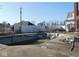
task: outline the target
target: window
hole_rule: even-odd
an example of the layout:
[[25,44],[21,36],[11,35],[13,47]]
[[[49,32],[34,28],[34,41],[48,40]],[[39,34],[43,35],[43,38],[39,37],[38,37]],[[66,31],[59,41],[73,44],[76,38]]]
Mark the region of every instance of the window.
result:
[[73,13],[71,12],[70,14],[69,12],[67,18],[69,18],[73,17]]

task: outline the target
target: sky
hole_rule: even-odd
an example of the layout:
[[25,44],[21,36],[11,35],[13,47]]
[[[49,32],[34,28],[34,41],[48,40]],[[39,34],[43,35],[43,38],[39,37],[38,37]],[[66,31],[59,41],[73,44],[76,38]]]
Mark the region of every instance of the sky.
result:
[[20,12],[19,14],[20,10],[20,7],[22,7],[22,20],[28,21],[32,22],[36,24],[42,22],[42,21],[49,22],[63,22],[65,19],[66,21],[67,13],[73,11],[73,9],[74,3],[72,2],[7,2],[1,3],[0,1],[0,23],[4,21],[5,21],[13,25],[15,23],[20,21]]

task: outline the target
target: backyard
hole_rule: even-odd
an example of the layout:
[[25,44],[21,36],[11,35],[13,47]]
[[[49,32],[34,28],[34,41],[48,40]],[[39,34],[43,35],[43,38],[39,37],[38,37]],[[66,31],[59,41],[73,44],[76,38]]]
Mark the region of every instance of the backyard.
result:
[[72,57],[70,56],[74,57],[78,57],[79,55],[79,44],[77,41],[75,47],[75,48],[71,53],[70,49],[70,45],[66,42],[61,41],[62,38],[63,40],[63,37],[61,38],[62,37],[51,40],[47,39],[42,39],[41,41],[41,39],[36,42],[37,43],[26,45],[17,45],[11,46],[0,44],[0,56],[5,56],[3,57],[7,56],[12,57],[12,56],[19,57],[19,56],[22,57]]

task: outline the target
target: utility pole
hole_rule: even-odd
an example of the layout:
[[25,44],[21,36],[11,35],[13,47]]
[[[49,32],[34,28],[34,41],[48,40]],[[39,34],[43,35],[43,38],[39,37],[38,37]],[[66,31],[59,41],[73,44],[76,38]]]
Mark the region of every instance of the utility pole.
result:
[[78,30],[78,2],[75,2],[74,5],[74,31],[77,32]]
[[22,7],[20,7],[20,32],[21,34],[22,22]]

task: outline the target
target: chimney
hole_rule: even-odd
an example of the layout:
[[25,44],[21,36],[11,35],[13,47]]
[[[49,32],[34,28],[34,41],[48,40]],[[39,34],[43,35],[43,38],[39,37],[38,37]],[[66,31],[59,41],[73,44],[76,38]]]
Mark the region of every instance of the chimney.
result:
[[74,31],[77,32],[78,31],[77,27],[78,29],[77,25],[77,23],[78,17],[77,19],[78,15],[78,2],[75,2],[74,5]]

